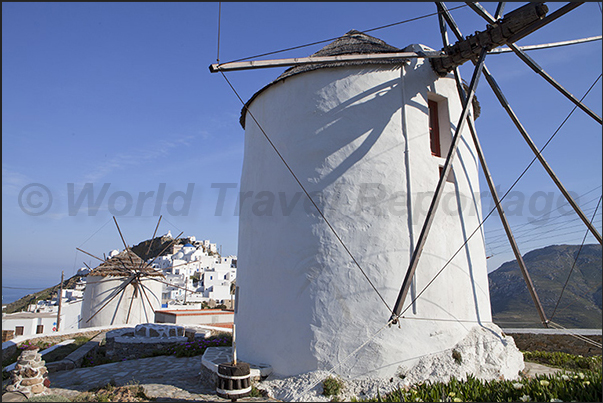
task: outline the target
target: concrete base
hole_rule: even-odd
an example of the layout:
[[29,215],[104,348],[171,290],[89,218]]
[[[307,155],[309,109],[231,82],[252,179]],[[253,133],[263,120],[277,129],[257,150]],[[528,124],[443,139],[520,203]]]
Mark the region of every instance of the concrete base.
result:
[[[208,347],[202,357],[202,364],[212,372],[217,373],[219,364],[223,363],[232,362],[233,358],[232,353],[232,347]],[[265,378],[272,373],[272,367],[266,364],[257,364],[249,363],[251,378],[253,380],[260,380]]]

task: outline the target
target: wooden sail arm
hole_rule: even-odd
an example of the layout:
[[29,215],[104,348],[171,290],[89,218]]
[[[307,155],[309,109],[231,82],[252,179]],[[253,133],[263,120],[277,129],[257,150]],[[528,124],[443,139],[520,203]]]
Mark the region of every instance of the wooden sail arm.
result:
[[422,52],[405,52],[385,53],[357,54],[330,56],[312,56],[300,58],[293,58],[234,62],[230,62],[219,64],[211,64],[209,67],[210,72],[214,73],[222,71],[233,71],[260,68],[283,67],[310,64],[318,63],[337,62],[368,61],[399,59],[401,62],[409,58],[436,58],[445,56],[443,52],[439,51],[426,51]]

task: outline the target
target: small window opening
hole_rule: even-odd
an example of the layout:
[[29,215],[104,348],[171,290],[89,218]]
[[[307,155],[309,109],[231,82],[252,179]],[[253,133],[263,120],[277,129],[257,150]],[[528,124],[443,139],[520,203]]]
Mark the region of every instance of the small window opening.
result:
[[15,334],[16,336],[23,335],[24,331],[24,326],[16,326],[15,329]]
[[440,137],[439,118],[438,103],[432,100],[428,100],[429,122],[429,130],[431,151],[432,155],[439,157],[443,156],[442,155],[441,150]]
[[40,334],[44,332],[44,326],[42,325],[37,325],[36,332],[36,334]]
[[[451,169],[446,179],[446,181],[450,183],[454,183],[454,173],[453,169]],[[441,177],[444,172],[444,168],[443,166],[439,166],[439,176]]]

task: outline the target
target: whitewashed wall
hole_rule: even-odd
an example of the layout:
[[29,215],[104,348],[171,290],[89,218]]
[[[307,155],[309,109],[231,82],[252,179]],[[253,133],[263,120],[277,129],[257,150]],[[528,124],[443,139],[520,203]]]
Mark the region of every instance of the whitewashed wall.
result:
[[[478,232],[415,304],[416,314],[409,308],[405,317],[442,319],[446,321],[403,320],[399,327],[385,328],[369,345],[343,363],[344,359],[388,322],[390,312],[311,204],[248,113],[246,119],[245,152],[240,192],[253,192],[242,199],[239,223],[237,341],[240,358],[249,362],[270,364],[278,375],[290,375],[337,366],[335,372],[345,376],[392,375],[399,366],[408,366],[420,356],[449,348],[466,336],[470,328],[479,321],[491,322],[486,263],[482,232]],[[426,60],[415,59],[403,67],[377,66],[321,69],[291,77],[268,88],[253,101],[250,110],[308,191],[318,193],[314,199],[388,304],[393,307],[425,217],[444,160],[431,155],[428,130],[427,97],[447,100],[452,134],[461,112],[453,76],[438,79]],[[447,183],[442,201],[417,270],[416,289],[420,291],[477,227],[480,217],[477,160],[469,132],[466,128],[453,166],[457,183]],[[459,215],[459,199],[464,207]]]

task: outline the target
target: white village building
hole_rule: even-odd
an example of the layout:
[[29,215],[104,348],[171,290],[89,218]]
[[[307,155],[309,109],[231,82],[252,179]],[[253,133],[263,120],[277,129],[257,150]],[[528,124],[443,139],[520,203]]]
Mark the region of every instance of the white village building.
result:
[[[108,253],[108,259],[95,269],[81,268],[77,271],[77,275],[82,276],[77,282],[74,289],[62,289],[60,331],[96,326],[155,322],[154,312],[162,305],[170,304],[170,309],[178,309],[182,307],[202,309],[201,302],[211,302],[216,304],[232,302],[231,287],[236,278],[237,257],[233,256],[220,257],[217,253],[216,244],[206,240],[198,242],[195,237],[189,237],[190,244],[176,245],[171,254],[160,256],[153,261],[152,267],[159,271],[141,279],[142,286],[136,292],[132,286],[126,286],[124,294],[111,299],[124,283],[128,281],[131,273],[121,270],[132,265],[124,251],[113,250]],[[55,298],[29,305],[26,312],[11,314],[3,314],[2,327],[7,330],[12,330],[18,335],[50,334],[56,331],[58,304]],[[142,265],[142,261],[137,256],[132,255],[138,270]],[[164,278],[152,280],[163,273]],[[186,302],[188,305],[177,305]],[[185,293],[184,289],[192,291]]]
[[[449,351],[475,333],[489,339],[482,350],[475,352],[476,366],[489,366],[509,379],[524,367],[520,352],[513,346],[513,360],[497,355],[484,359],[495,348],[506,349],[500,330],[492,323],[483,233],[468,238],[481,221],[477,155],[466,124],[452,166],[452,173],[446,178],[442,203],[437,212],[398,325],[387,326],[440,175],[462,108],[453,75],[439,78],[425,58],[402,60],[335,62],[294,66],[255,94],[242,109],[241,123],[245,130],[245,147],[240,192],[254,195],[240,205],[236,324],[238,353],[241,361],[270,364],[277,375],[290,376],[317,370],[330,370],[345,377],[371,376],[392,377],[433,354]],[[312,56],[402,52],[382,41],[352,30]],[[264,135],[269,138],[321,210],[325,220],[311,204]],[[431,51],[423,45],[411,45],[403,51],[414,52]]]
[[216,243],[211,243],[210,240],[196,241],[196,237],[188,237],[189,243],[182,245],[174,245],[172,253],[155,258],[150,265],[157,269],[161,269],[170,285],[164,285],[162,293],[162,305],[175,302],[182,303],[196,303],[213,300],[219,302],[231,299],[231,285],[236,279],[237,256],[231,256],[222,257],[217,254]]

